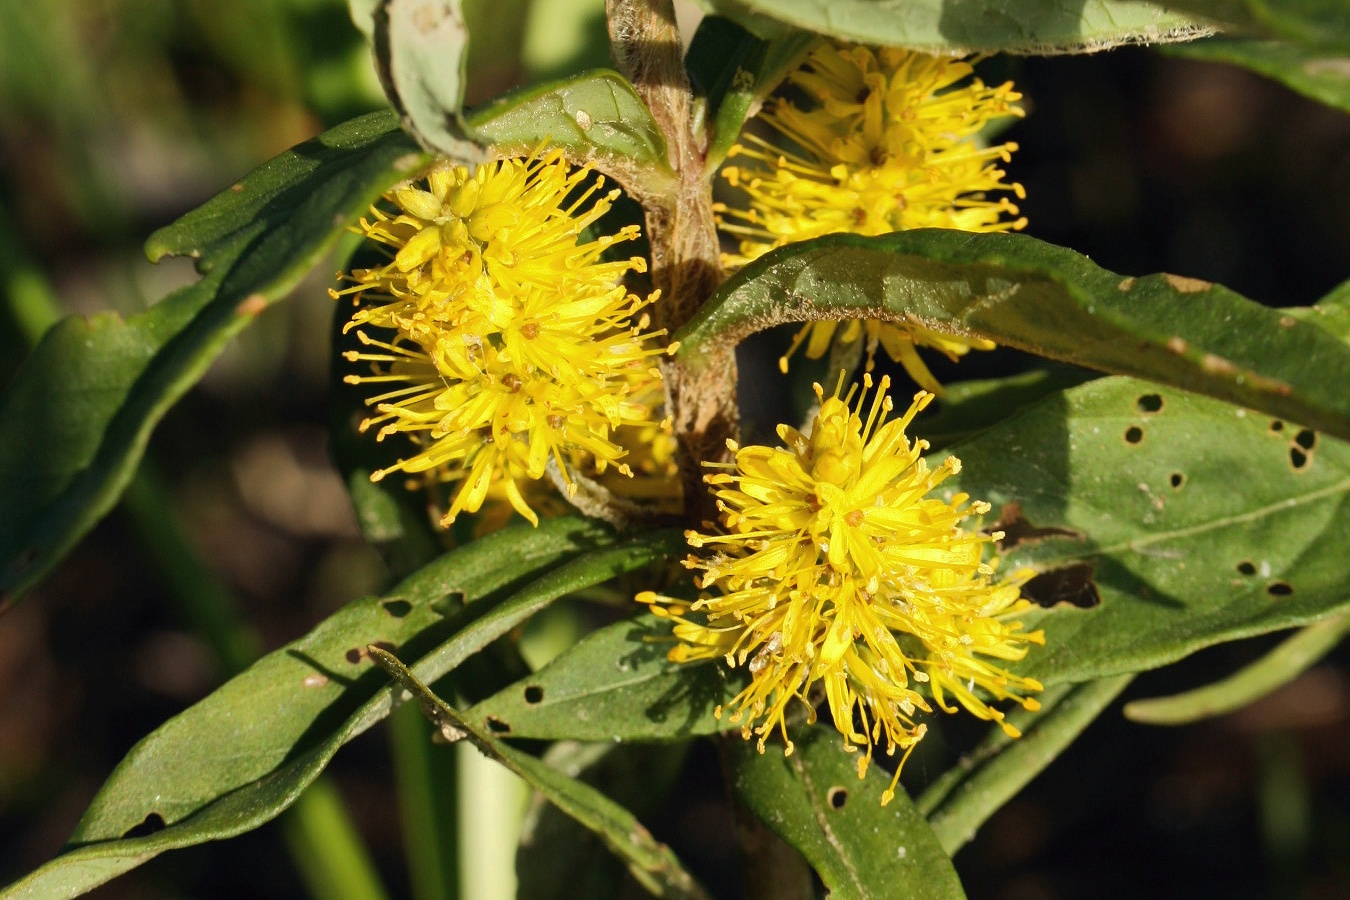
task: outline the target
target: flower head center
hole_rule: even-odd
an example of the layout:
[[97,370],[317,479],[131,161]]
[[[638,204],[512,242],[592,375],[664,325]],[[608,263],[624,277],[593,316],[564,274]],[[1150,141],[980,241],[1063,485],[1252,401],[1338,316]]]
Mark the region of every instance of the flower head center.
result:
[[519,210],[508,203],[495,203],[473,211],[466,221],[468,233],[473,239],[481,244],[487,243],[517,225],[521,218]]

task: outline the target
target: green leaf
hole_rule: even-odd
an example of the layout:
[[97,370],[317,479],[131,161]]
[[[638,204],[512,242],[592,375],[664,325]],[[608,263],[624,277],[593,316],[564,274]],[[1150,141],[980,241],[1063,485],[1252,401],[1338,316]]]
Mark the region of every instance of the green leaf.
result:
[[[313,233],[341,234],[349,219],[364,211],[372,200],[357,204],[344,195],[358,193],[373,200],[389,184],[428,162],[413,140],[401,129],[393,111],[385,110],[368,114],[337,126],[273,158],[218,195],[150,236],[144,249],[153,263],[167,256],[188,256],[194,258],[200,271],[207,272],[220,265],[235,263],[241,244],[258,243],[259,236],[284,228],[306,234],[300,241],[313,241]],[[346,212],[341,221],[320,221],[317,209],[302,209],[303,203],[318,191],[328,195],[327,204],[334,213]]]
[[747,266],[726,282],[677,337],[685,364],[699,370],[716,369],[743,336],[774,324],[831,318],[861,317],[920,322],[938,331],[983,336],[1002,344],[1089,368],[1144,377],[1248,406],[1350,439],[1350,347],[1323,330],[1280,311],[1265,308],[1221,286],[1172,275],[1125,278],[1098,267],[1081,254],[1024,236],[923,229],[870,238],[838,234],[778,249]]
[[575,164],[591,161],[632,189],[659,190],[669,178],[664,136],[629,83],[615,71],[598,70],[512,92],[468,114],[462,108],[468,37],[458,0],[382,0],[374,17],[376,56],[386,91],[407,125],[426,146],[457,161],[472,163],[487,159],[483,147],[491,147],[494,153],[524,155],[544,145],[563,148]]
[[1284,310],[1287,314],[1321,328],[1335,336],[1344,343],[1350,344],[1350,279],[1335,288],[1311,307],[1292,308]]
[[1176,10],[1226,24],[1225,31],[1245,36],[1277,38],[1288,41],[1343,50],[1350,49],[1350,20],[1344,0],[1168,0],[1167,6]]
[[[558,896],[559,885],[567,885],[568,900],[607,900],[620,895],[625,870],[599,839],[552,804],[540,793],[530,802],[516,855],[517,900],[552,900]],[[656,814],[675,784],[688,752],[686,744],[582,744],[570,740],[554,744],[542,758],[548,766],[586,783],[640,817]]]
[[1287,42],[1224,38],[1211,38],[1168,48],[1170,54],[1198,60],[1238,65],[1266,76],[1309,98],[1350,113],[1350,55],[1333,53],[1319,48]]
[[[179,716],[164,724],[128,754],[90,807],[71,841],[76,844],[115,838],[154,813],[169,825],[182,820],[212,799],[275,770],[323,718],[343,707],[355,708],[373,693],[372,679],[359,680],[370,668],[363,648],[376,641],[423,654],[443,639],[461,610],[495,596],[497,592],[588,548],[612,542],[606,530],[579,519],[548,520],[539,530],[523,527],[509,529],[444,555],[398,585],[386,595],[354,601],[293,644],[266,657]],[[229,764],[219,767],[201,765],[204,749],[231,747]],[[240,717],[249,709],[247,730],[239,729]]]
[[703,0],[704,5],[760,34],[776,34],[790,26],[860,43],[899,46],[940,54],[977,51],[1035,53],[1058,52],[1088,52],[1131,42],[1155,43],[1190,39],[1206,32],[1208,27],[1152,4],[1119,0],[1087,0],[1083,3],[1067,5],[1051,0]]
[[686,64],[692,83],[706,105],[704,116],[711,134],[705,158],[705,170],[710,173],[717,169],[738,137],[745,122],[785,76],[797,66],[819,38],[807,32],[791,31],[767,40],[761,39],[734,22],[718,16],[705,16],[699,24],[686,55]]
[[1263,697],[1293,680],[1332,651],[1350,631],[1350,614],[1343,613],[1299,630],[1260,659],[1230,676],[1210,685],[1172,696],[1133,701],[1124,707],[1126,717],[1138,722],[1161,725],[1185,724],[1235,711]]
[[[439,558],[385,596],[355,601],[294,643],[271,654],[135,745],[95,798],[70,841],[71,850],[0,893],[0,897],[69,897],[102,883],[163,851],[240,834],[276,817],[321,772],[340,746],[389,714],[391,696],[382,676],[371,672],[367,645],[378,642],[420,659],[415,668],[420,679],[433,681],[558,597],[650,562],[663,551],[640,538],[617,540],[606,528],[584,520],[560,519],[543,521],[538,529],[510,528]],[[489,610],[461,628],[461,618]],[[520,588],[521,581],[542,571],[547,573]],[[512,589],[514,593],[497,605],[490,603]]]
[[466,119],[475,136],[499,151],[524,154],[546,144],[564,149],[573,162],[583,163],[594,160],[599,168],[633,189],[657,190],[672,177],[669,169],[664,135],[630,84],[617,72],[601,69],[507,94],[493,102],[472,112]]
[[372,15],[376,63],[386,94],[406,125],[425,147],[461,163],[483,162],[488,156],[466,127],[462,113],[469,37],[459,0],[380,0]]
[[[1344,561],[1350,554],[1350,444],[1246,410],[1131,379],[1107,377],[1053,396],[951,450],[962,462],[962,472],[942,484],[941,495],[963,490],[1009,518],[1008,504],[1018,504],[1022,541],[1007,549],[999,569],[1008,573],[1023,565],[1054,575],[1026,585],[1024,592],[1053,607],[1023,614],[1027,628],[1044,628],[1045,647],[1032,647],[1016,671],[1049,684],[1084,681],[1159,667],[1209,645],[1314,622],[1350,606]],[[911,429],[922,436],[922,416]]]
[[820,875],[831,896],[841,900],[900,897],[922,900],[965,897],[954,869],[933,832],[902,790],[885,808],[879,801],[891,777],[874,762],[862,780],[857,777],[858,753],[846,753],[833,730],[816,726],[794,737],[795,751],[786,757],[776,746],[761,755],[750,741],[730,741],[734,770],[734,787],[741,801],[773,831],[799,851]]
[[424,160],[387,115],[375,114],[335,128],[271,161],[198,210],[152,236],[147,249],[153,259],[173,252],[196,256],[207,276],[143,313],[124,320],[113,314],[68,318],[51,329],[18,372],[0,404],[0,476],[7,488],[0,496],[0,592],[14,598],[37,582],[114,503],[134,472],[155,422],[198,380],[231,337],[249,324],[266,305],[284,296],[330,250],[350,220],[366,208],[391,183]]
[[932,789],[917,800],[918,809],[925,810],[930,826],[944,850],[953,855],[973,837],[976,829],[1058,757],[1110,704],[1132,680],[1133,675],[1124,675],[1085,684],[1061,687],[1038,714],[1028,714],[1018,709],[1008,719],[1024,732],[1021,738],[1011,739],[998,727],[992,727],[986,740],[970,754],[962,757],[952,779],[940,781],[941,800],[928,797]]
[[1014,413],[1037,402],[1054,393],[1099,377],[1097,373],[1078,368],[1065,366],[1051,366],[1001,378],[964,381],[947,385],[944,394],[921,419],[924,438],[934,447],[943,447],[957,440],[966,439],[987,430]]
[[[609,740],[672,740],[721,731],[735,726],[713,715],[714,708],[729,701],[741,689],[739,679],[718,663],[681,664],[668,661],[665,654],[672,644],[669,622],[646,613],[595,631],[538,672],[474,706],[463,714],[468,720],[501,735],[544,739]],[[668,549],[673,557],[684,549],[682,539]]]
[[539,759],[517,750],[494,737],[488,729],[480,729],[439,698],[392,654],[372,645],[370,652],[384,669],[418,701],[425,715],[451,740],[466,738],[485,755],[505,766],[541,793],[561,810],[592,831],[618,856],[625,861],[634,877],[654,895],[665,898],[707,898],[706,892],[683,868],[674,853],[665,845],[655,840],[631,813],[592,787],[555,770]]
[[349,14],[354,24],[367,40],[373,41],[375,30],[375,16],[382,0],[348,0]]

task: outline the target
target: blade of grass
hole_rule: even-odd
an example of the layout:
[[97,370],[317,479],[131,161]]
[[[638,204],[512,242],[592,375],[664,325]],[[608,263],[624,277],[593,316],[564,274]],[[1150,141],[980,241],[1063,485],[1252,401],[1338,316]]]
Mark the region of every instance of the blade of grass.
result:
[[319,779],[310,786],[281,820],[287,847],[312,897],[325,900],[385,900],[387,896],[364,843],[354,827],[347,809],[331,779]]
[[432,744],[433,729],[415,706],[409,705],[395,710],[390,717],[390,743],[406,861],[415,900],[455,900],[459,897],[458,820],[457,760],[454,748]]

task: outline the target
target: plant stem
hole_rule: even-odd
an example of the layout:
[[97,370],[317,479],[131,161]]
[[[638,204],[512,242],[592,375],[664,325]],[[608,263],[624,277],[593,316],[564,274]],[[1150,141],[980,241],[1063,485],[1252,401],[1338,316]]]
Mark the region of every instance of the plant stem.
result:
[[[644,206],[652,260],[652,280],[663,296],[653,308],[653,325],[673,334],[692,318],[723,281],[719,242],[712,210],[711,173],[706,171],[707,133],[694,125],[692,91],[683,63],[683,49],[671,0],[607,0],[608,25],[615,62],[646,104],[666,138],[669,164],[676,177],[674,190],[647,193],[637,198]],[[737,437],[736,368],[734,354],[727,354],[718,366],[689,371],[676,356],[663,361],[663,372],[675,434],[680,443],[680,465],[688,517],[693,524],[716,517],[716,508],[702,481],[703,463],[727,458],[726,440]]]
[[707,132],[695,129],[692,89],[683,62],[683,45],[676,23],[672,0],[607,0],[608,28],[615,62],[645,103],[666,139],[669,166],[679,180],[676,190],[640,197],[646,211],[647,233],[651,247],[653,280],[663,297],[652,313],[655,326],[675,331],[688,321],[723,279],[717,234],[713,215],[710,181],[705,170]]
[[528,793],[526,785],[514,772],[483,755],[469,740],[455,744],[458,768],[460,887],[461,896],[475,900],[512,900],[516,894],[515,856],[524,819]]

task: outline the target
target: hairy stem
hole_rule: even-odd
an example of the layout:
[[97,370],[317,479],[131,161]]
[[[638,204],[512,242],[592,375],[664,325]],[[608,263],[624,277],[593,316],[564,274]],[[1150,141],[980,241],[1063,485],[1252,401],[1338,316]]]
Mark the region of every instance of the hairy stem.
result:
[[[629,78],[666,137],[669,162],[676,177],[673,191],[641,195],[651,249],[653,282],[663,295],[653,312],[654,325],[674,333],[695,315],[724,278],[712,208],[711,185],[706,173],[707,134],[694,124],[692,91],[683,64],[683,50],[671,0],[607,0],[608,24],[613,54],[619,70]],[[715,507],[703,487],[701,463],[726,457],[726,440],[736,435],[737,424],[735,355],[727,354],[725,364],[715,370],[687,371],[677,357],[664,362],[668,404],[681,449],[681,472],[685,490],[687,514],[695,523],[715,517]]]

